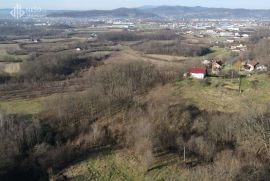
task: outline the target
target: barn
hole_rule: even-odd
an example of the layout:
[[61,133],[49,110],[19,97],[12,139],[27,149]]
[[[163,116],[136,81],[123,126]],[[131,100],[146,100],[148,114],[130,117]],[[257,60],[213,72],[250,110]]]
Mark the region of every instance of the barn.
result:
[[207,73],[207,69],[205,68],[191,68],[190,73],[190,75],[192,78],[203,79],[206,77]]

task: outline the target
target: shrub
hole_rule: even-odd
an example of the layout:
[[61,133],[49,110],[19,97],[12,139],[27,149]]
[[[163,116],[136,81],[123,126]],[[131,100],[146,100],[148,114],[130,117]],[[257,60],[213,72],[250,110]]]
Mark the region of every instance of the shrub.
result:
[[52,54],[41,56],[39,56],[36,60],[24,62],[21,67],[21,71],[19,75],[19,79],[22,79],[23,81],[30,82],[40,82],[45,81],[60,80],[65,79],[65,78],[78,70],[78,67],[83,68],[91,66],[96,64],[96,60],[95,59],[87,58],[79,58],[76,54],[70,53],[59,53],[57,54]]

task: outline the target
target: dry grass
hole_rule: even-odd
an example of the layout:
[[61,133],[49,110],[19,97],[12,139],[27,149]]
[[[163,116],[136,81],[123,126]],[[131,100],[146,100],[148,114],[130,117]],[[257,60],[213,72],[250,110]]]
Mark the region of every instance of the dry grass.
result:
[[177,62],[182,61],[187,59],[187,57],[175,56],[165,55],[149,54],[144,56],[146,57],[156,59],[162,61],[173,62]]
[[127,155],[119,151],[114,153],[97,155],[87,160],[77,164],[69,168],[65,169],[64,174],[71,180],[93,180],[104,181],[108,180],[117,181],[122,180],[120,181],[135,180],[142,180],[144,173],[140,168],[139,164],[136,160],[136,158]]
[[182,171],[177,168],[177,164],[173,164],[162,167],[146,172],[142,168],[140,162],[131,154],[127,152],[121,151],[117,151],[109,154],[102,154],[88,159],[70,167],[64,170],[63,173],[65,175],[71,180],[78,181],[88,180],[107,181],[128,181],[151,180],[177,180],[183,176],[181,175]]
[[0,44],[0,49],[2,50],[13,49],[18,50],[21,48],[16,44]]
[[[190,86],[188,82],[185,84],[186,83],[182,83],[178,86],[180,86],[179,94],[184,98],[191,101],[193,103],[201,109],[203,110],[216,111],[235,112],[239,111],[242,107],[241,103],[242,101],[241,96],[237,95],[237,93],[228,92],[224,90],[220,89],[214,89],[198,86],[191,85]],[[199,84],[200,83],[196,80],[192,82],[195,82]]]
[[15,114],[19,113],[26,114],[33,114],[37,113],[42,110],[42,98],[38,98],[40,99],[25,100],[21,100],[5,101],[1,101],[0,103],[0,107],[2,111],[3,109],[6,113],[11,114]]
[[167,56],[157,55],[151,54],[153,55],[149,56],[145,54],[134,50],[128,47],[124,46],[123,45],[122,50],[122,51],[111,54],[113,55],[108,59],[107,59],[105,63],[113,63],[130,62],[137,61],[139,60],[154,64],[155,65],[162,68],[167,68],[170,70],[178,71],[180,76],[180,73],[184,70],[186,70],[194,65],[198,64],[200,62],[199,59],[191,58],[193,59],[181,59],[184,57],[177,57],[179,61],[167,61],[170,59],[174,57],[175,56]]
[[0,62],[14,62],[26,60],[28,57],[28,55],[12,55],[8,54],[8,50],[17,51],[21,50],[21,49],[18,44],[0,44]]
[[8,73],[9,74],[15,74],[20,72],[21,68],[21,63],[10,63],[6,64],[4,68],[4,72]]

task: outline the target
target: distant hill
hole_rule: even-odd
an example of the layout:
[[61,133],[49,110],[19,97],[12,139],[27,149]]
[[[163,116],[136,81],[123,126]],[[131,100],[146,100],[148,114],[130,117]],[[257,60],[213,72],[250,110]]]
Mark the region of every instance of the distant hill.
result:
[[90,17],[94,18],[97,17],[114,17],[133,18],[158,18],[158,15],[154,14],[150,12],[146,12],[142,10],[133,8],[118,8],[120,9],[108,10],[98,10],[80,11],[74,11],[62,12],[58,12],[52,13],[47,16],[52,17],[71,17],[75,18]]
[[0,19],[2,19],[11,18],[11,17],[10,13],[11,9],[0,9]]
[[86,17],[93,17],[91,18],[100,17],[111,17],[134,18],[161,18],[159,19],[168,18],[180,19],[183,18],[211,18],[220,19],[224,18],[229,19],[242,19],[246,18],[251,19],[270,19],[270,10],[261,10],[239,9],[217,8],[209,8],[197,6],[197,7],[173,6],[145,6],[137,8],[122,8],[111,10],[99,10],[79,11],[75,11],[55,12],[48,15],[50,17],[71,17],[75,18]]
[[180,18],[215,18],[219,19],[223,18],[232,19],[248,18],[261,19],[270,19],[270,10],[261,10],[239,9],[217,8],[209,8],[197,6],[197,7],[174,6],[165,6],[153,7],[145,8],[145,6],[141,9],[145,12],[149,12],[153,13],[162,17],[179,19]]

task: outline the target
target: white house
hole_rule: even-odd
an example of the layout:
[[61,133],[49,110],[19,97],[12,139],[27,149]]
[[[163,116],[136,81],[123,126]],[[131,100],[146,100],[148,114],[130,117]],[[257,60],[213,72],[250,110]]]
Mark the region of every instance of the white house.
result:
[[245,38],[249,38],[249,35],[247,34],[242,34],[242,37]]
[[207,69],[205,68],[192,68],[190,71],[190,75],[192,78],[203,79],[206,77],[207,73]]

